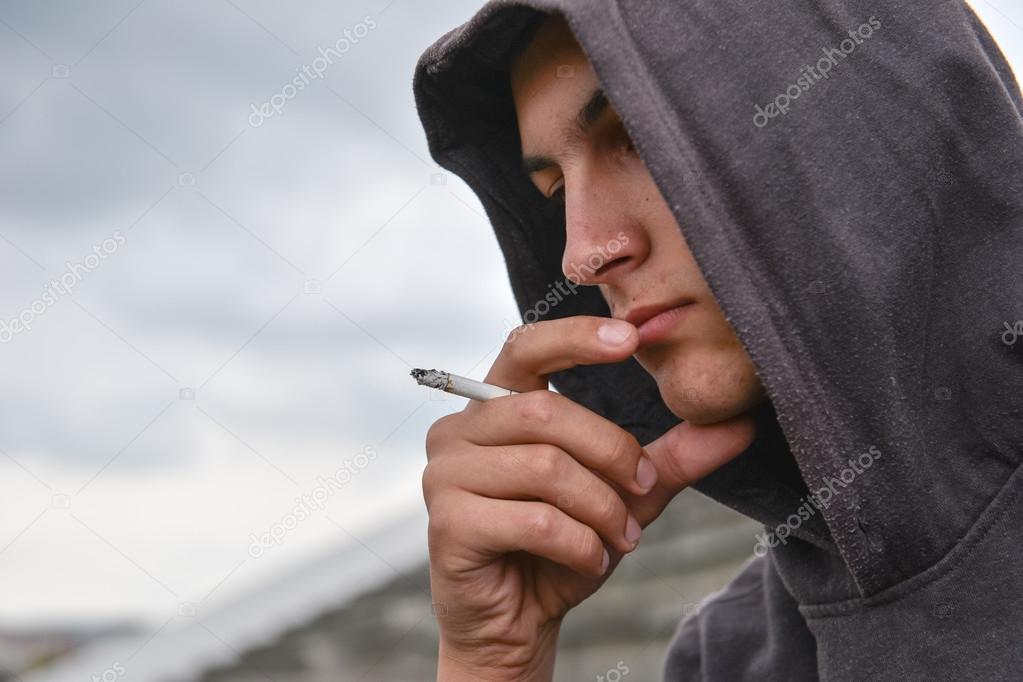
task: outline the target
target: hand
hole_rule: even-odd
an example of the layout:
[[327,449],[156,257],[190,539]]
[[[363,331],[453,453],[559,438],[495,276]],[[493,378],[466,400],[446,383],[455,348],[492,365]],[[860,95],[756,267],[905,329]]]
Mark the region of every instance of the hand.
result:
[[635,548],[640,532],[685,486],[741,453],[753,441],[753,420],[743,417],[713,426],[680,425],[644,448],[624,429],[547,388],[550,373],[578,365],[625,361],[636,349],[639,337],[634,327],[622,321],[582,316],[538,323],[511,335],[485,380],[522,393],[481,403],[473,401],[462,412],[439,419],[429,430],[423,488],[429,515],[431,585],[441,633],[439,679],[537,680],[551,679],[558,632],[563,615],[599,588],[623,554]]

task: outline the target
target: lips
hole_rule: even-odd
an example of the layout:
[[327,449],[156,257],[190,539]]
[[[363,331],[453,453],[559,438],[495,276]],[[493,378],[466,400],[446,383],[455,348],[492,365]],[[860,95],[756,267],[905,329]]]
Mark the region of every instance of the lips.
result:
[[685,299],[666,304],[660,304],[639,306],[630,310],[621,318],[637,327],[640,346],[648,345],[665,340],[676,327],[679,322],[691,308],[693,300]]

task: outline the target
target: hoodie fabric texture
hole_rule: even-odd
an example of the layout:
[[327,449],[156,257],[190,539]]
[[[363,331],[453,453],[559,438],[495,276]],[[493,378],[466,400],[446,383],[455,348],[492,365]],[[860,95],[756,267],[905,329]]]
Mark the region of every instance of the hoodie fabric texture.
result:
[[[426,50],[418,62],[412,86],[433,159],[465,180],[479,197],[497,234],[521,313],[537,309],[552,284],[563,280],[564,214],[545,200],[525,175],[506,67],[546,11],[564,14],[674,216],[712,292],[753,362],[770,400],[758,410],[759,434],[748,450],[694,486],[703,493],[765,525],[750,563],[730,585],[679,626],[665,663],[666,680],[1023,680],[1023,335],[1016,343],[1015,322],[1023,318],[1023,108],[1017,82],[990,35],[962,0],[621,0],[493,0]],[[632,360],[621,364],[574,368],[551,378],[557,390],[650,442],[676,423],[649,376]],[[548,309],[542,318],[609,314],[596,288],[584,287]]]

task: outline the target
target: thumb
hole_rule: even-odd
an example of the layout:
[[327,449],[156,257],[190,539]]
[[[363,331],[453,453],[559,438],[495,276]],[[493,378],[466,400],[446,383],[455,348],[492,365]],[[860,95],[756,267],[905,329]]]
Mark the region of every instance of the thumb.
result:
[[725,421],[707,425],[698,425],[684,422],[670,429],[659,438],[645,446],[644,450],[658,472],[658,482],[646,495],[631,495],[630,507],[641,525],[645,526],[657,518],[670,501],[680,492],[694,482],[709,474],[746,450],[752,443],[756,434],[755,420],[751,414],[745,413]]

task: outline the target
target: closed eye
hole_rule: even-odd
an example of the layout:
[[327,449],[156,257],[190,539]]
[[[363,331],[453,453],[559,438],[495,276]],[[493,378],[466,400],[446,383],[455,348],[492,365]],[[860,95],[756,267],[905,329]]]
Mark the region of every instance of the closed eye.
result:
[[[618,154],[627,155],[631,157],[639,155],[632,140],[620,118],[615,115],[611,126],[604,126],[604,131],[600,136],[604,138],[603,146],[618,162],[625,159]],[[565,188],[564,175],[555,181],[545,195],[546,199],[552,203],[565,204]]]

